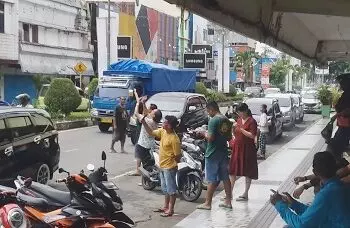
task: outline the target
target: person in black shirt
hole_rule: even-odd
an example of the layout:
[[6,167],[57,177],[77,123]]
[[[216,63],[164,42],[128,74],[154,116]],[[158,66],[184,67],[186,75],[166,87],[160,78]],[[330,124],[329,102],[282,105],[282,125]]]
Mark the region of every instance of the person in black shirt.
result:
[[116,107],[114,116],[113,127],[113,135],[111,147],[111,153],[116,153],[116,150],[114,149],[114,145],[116,141],[120,141],[121,145],[121,153],[125,153],[124,146],[125,145],[126,133],[129,117],[128,119],[128,114],[125,107],[126,103],[126,98],[121,96],[120,100],[120,104]]

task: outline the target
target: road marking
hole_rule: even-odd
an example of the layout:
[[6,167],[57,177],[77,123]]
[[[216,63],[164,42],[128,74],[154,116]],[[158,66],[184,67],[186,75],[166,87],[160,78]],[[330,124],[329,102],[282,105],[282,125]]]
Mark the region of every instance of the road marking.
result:
[[72,129],[59,131],[59,133],[62,133],[76,131],[83,130],[92,128],[96,128],[96,126],[91,126],[89,127],[85,127]]
[[135,171],[132,170],[130,171],[129,171],[123,174],[118,175],[109,179],[114,180],[115,180],[128,175],[133,173]]
[[67,153],[78,151],[80,149],[69,149],[71,150],[66,150],[62,152]]

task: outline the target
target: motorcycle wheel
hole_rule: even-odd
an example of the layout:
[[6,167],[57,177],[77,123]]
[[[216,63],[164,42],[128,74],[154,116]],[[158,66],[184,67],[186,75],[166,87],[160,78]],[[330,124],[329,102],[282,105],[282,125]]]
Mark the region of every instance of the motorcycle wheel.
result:
[[188,174],[190,175],[186,175],[186,179],[184,181],[182,189],[182,195],[185,201],[192,202],[197,200],[200,196],[202,192],[202,179],[197,176],[193,174]]
[[145,190],[153,190],[156,186],[157,185],[146,177],[142,176],[142,185]]

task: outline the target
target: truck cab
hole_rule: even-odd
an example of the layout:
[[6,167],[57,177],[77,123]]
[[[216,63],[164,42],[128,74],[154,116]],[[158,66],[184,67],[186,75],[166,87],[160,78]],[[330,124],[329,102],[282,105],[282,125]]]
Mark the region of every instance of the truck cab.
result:
[[107,132],[112,125],[114,115],[114,111],[119,102],[120,97],[127,97],[127,103],[126,108],[130,115],[133,111],[133,105],[135,101],[133,97],[133,91],[136,86],[141,86],[142,88],[143,82],[136,77],[132,76],[122,76],[114,75],[112,76],[104,77],[100,77],[98,86],[94,94],[93,99],[93,103],[91,113],[91,117],[93,121],[97,123],[99,128],[101,132]]

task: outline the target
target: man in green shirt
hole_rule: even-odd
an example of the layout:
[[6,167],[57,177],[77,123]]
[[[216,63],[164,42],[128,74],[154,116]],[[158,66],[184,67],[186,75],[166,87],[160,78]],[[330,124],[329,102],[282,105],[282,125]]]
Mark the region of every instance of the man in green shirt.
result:
[[204,204],[197,206],[197,209],[211,210],[211,207],[213,195],[220,181],[223,181],[226,195],[225,202],[218,206],[225,208],[232,209],[231,198],[231,185],[229,177],[228,169],[229,161],[228,156],[227,141],[232,137],[231,128],[232,130],[232,125],[226,117],[220,113],[218,105],[216,102],[209,102],[207,105],[207,109],[208,113],[211,118],[208,124],[208,131],[205,135],[208,142],[207,149],[205,155],[205,170],[206,178],[208,182],[208,186],[206,200]]

